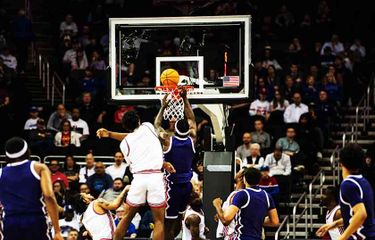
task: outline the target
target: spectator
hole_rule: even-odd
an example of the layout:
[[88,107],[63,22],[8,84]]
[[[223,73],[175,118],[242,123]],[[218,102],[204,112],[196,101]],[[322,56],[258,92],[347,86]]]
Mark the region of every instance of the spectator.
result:
[[293,94],[293,97],[294,103],[288,106],[285,111],[284,114],[284,119],[285,123],[298,123],[300,116],[304,113],[308,112],[308,107],[304,104],[300,101],[302,101],[301,94],[297,92]]
[[[136,214],[132,220],[127,230],[125,237],[131,238],[135,238],[137,237],[137,233],[141,219],[141,217],[138,212]],[[118,224],[122,219],[125,215],[125,210],[121,205],[116,211],[116,217],[114,220],[116,227]]]
[[52,135],[46,128],[45,121],[41,118],[37,120],[37,128],[29,131],[29,135],[28,138],[30,143],[30,147],[31,151],[35,154],[40,155],[48,154],[48,150],[52,148],[53,146],[53,139]]
[[64,104],[60,104],[58,105],[57,106],[57,110],[53,113],[51,115],[48,121],[47,125],[47,129],[56,132],[58,132],[61,125],[62,121],[67,119],[71,119],[71,115],[66,111]]
[[292,63],[290,66],[290,70],[288,76],[290,76],[293,80],[297,86],[299,90],[301,84],[302,84],[303,75],[301,71],[299,69],[298,65],[296,63]]
[[266,81],[269,87],[269,89],[274,87],[275,86],[279,86],[281,82],[280,76],[277,73],[276,69],[273,65],[269,65],[267,69],[267,72]]
[[14,20],[13,23],[13,28],[15,40],[16,50],[17,48],[18,69],[20,73],[23,73],[26,67],[27,62],[28,58],[28,48],[30,44],[34,39],[34,34],[32,30],[32,23],[30,19],[26,16],[26,13],[24,9],[20,9],[17,16]]
[[328,66],[333,64],[335,59],[335,55],[332,53],[332,49],[331,48],[327,46],[323,50],[322,49],[323,53],[320,58],[320,65],[323,67],[328,67]]
[[90,194],[90,190],[87,184],[86,183],[82,183],[80,186],[79,192],[82,193]]
[[327,73],[322,82],[322,87],[327,93],[330,98],[330,101],[335,104],[339,104],[342,99],[342,90],[341,86],[337,83],[335,75],[332,73]]
[[78,237],[78,232],[74,229],[79,229],[80,227],[80,223],[78,219],[72,206],[70,205],[66,205],[64,208],[64,218],[59,220],[59,224],[61,228],[61,232],[63,237],[66,238],[68,238],[70,234],[74,235],[74,230]]
[[296,133],[294,128],[289,126],[288,128],[287,126],[286,137],[281,138],[277,141],[276,145],[281,147],[283,149],[283,153],[284,153],[291,157],[295,156],[300,150],[300,146],[299,145],[295,140]]
[[285,77],[284,86],[282,88],[282,93],[286,100],[288,100],[289,104],[291,102],[293,97],[293,93],[297,91],[298,90],[297,86],[294,81],[292,77],[288,75]]
[[276,90],[274,94],[274,98],[270,104],[270,112],[279,111],[285,111],[285,110],[289,105],[289,104],[288,100],[284,99],[284,98],[279,90]]
[[113,186],[110,188],[100,193],[99,198],[102,198],[109,202],[111,202],[118,197],[121,193],[124,187],[124,184],[121,178],[115,178],[113,181]]
[[12,55],[9,48],[5,48],[5,50],[4,48],[1,55],[0,53],[0,57],[2,60],[4,65],[11,69],[15,71],[17,71],[17,61],[16,57]]
[[294,19],[293,15],[288,9],[286,5],[282,5],[281,10],[280,8],[280,12],[275,18],[275,22],[280,28],[284,28],[284,29],[289,27],[293,25],[294,23]]
[[81,145],[80,139],[82,135],[73,131],[72,130],[71,124],[69,120],[63,120],[61,124],[61,126],[60,130],[55,136],[55,140],[54,142],[56,147],[72,147],[70,146],[76,147],[80,147]]
[[260,119],[258,119],[254,121],[254,125],[255,131],[251,133],[251,142],[254,143],[258,143],[263,150],[269,149],[271,145],[271,139],[269,134],[263,130],[264,126],[263,121]]
[[261,66],[265,69],[267,69],[269,65],[273,65],[274,66],[276,70],[282,70],[282,68],[280,64],[278,62],[272,55],[272,50],[271,46],[268,45],[264,47],[264,59],[262,61]]
[[61,181],[64,185],[65,189],[69,188],[69,185],[67,177],[63,173],[58,170],[60,170],[60,166],[58,160],[54,160],[56,159],[50,161],[49,168],[51,172],[51,177],[52,183],[55,183],[57,181]]
[[268,101],[266,100],[267,94],[267,92],[265,88],[263,88],[259,90],[259,99],[256,100],[251,103],[249,111],[250,116],[254,116],[257,115],[263,116],[267,118],[269,114],[270,105]]
[[147,210],[143,215],[141,219],[138,232],[137,237],[142,238],[150,238],[151,235],[153,230],[154,230],[154,223],[152,213],[150,209],[147,209]]
[[[81,45],[77,42],[73,42],[72,47],[72,48],[67,50],[64,54],[63,59],[63,63],[69,65],[69,67],[71,67],[75,65],[77,65],[76,62],[77,56],[77,52],[81,50]],[[87,56],[86,59],[87,61]],[[86,56],[85,54],[84,56]]]
[[351,51],[352,51],[355,57],[360,60],[366,57],[366,49],[362,44],[360,39],[355,39],[353,44],[351,45],[350,50]]
[[95,171],[94,167],[95,161],[94,157],[92,153],[88,153],[86,156],[86,166],[81,168],[79,172],[79,182],[82,183],[86,183],[87,179],[95,173]]
[[134,107],[132,106],[124,105],[120,105],[114,114],[114,123],[120,125],[121,125],[121,121],[123,116],[126,112],[134,110]]
[[246,159],[246,160],[247,161],[242,164],[248,167],[251,167],[260,168],[260,163],[264,162],[264,160],[262,156],[261,157],[260,146],[258,143],[252,143],[250,147],[250,157],[249,155]]
[[306,104],[316,103],[318,98],[318,89],[315,82],[315,78],[313,75],[309,75],[306,79],[306,83],[303,88],[302,90],[303,94],[303,99]]
[[92,71],[90,68],[86,68],[85,71],[84,76],[80,81],[80,88],[82,92],[87,92],[91,93],[92,96],[95,96],[97,91],[97,84]]
[[66,203],[66,189],[63,182],[60,180],[56,180],[58,181],[53,182],[53,188],[54,194],[56,198],[57,203],[59,208],[59,212],[62,213],[65,205]]
[[103,47],[98,42],[96,37],[91,35],[90,42],[85,48],[86,57],[87,56],[93,56],[93,52],[97,52],[99,55],[103,55]]
[[105,172],[111,176],[113,180],[117,178],[118,178],[122,179],[124,183],[128,184],[132,181],[133,177],[128,166],[128,164],[124,163],[124,157],[121,151],[117,151],[114,156],[114,160],[115,164],[112,165],[107,167]]
[[71,229],[68,233],[68,235],[67,240],[78,240],[79,234],[78,230],[74,229]]
[[109,189],[113,185],[113,181],[111,176],[105,173],[105,167],[103,163],[101,162],[96,162],[95,165],[95,173],[87,179],[87,183],[90,189],[91,194],[96,198],[99,196],[102,191]]
[[325,42],[322,47],[321,55],[324,55],[324,50],[327,46],[328,47],[332,50],[333,55],[340,55],[345,52],[344,46],[339,40],[339,36],[335,34],[333,34],[330,42]]
[[72,131],[82,135],[80,138],[80,141],[86,140],[89,136],[89,134],[90,134],[88,125],[86,121],[80,118],[80,112],[79,108],[75,107],[72,110],[72,119],[69,119],[72,129]]
[[71,66],[71,70],[83,70],[89,67],[89,65],[87,57],[85,53],[82,49],[80,49],[76,51],[76,56],[74,60],[70,62]]
[[[236,153],[236,158],[237,158],[241,161],[239,162],[244,162],[249,155],[250,157],[250,147],[252,139],[251,135],[249,132],[245,132],[243,135],[242,140],[243,144],[237,148]],[[238,162],[237,164],[239,164]]]
[[324,138],[324,142],[326,145],[329,144],[330,132],[331,125],[332,121],[336,118],[337,112],[334,105],[328,99],[328,95],[326,91],[322,89],[319,94],[319,100],[316,105],[315,107],[316,121],[318,126],[323,132]]
[[64,173],[67,178],[69,183],[69,187],[71,190],[78,191],[79,185],[79,168],[76,164],[75,160],[73,157],[73,156],[68,155],[65,157],[64,172]]
[[275,177],[274,176],[270,176],[270,170],[268,166],[262,166],[260,169],[262,175],[261,179],[259,183],[259,188],[264,190],[273,197],[274,200],[277,200],[279,196],[280,191],[278,183]]
[[95,69],[93,70],[97,70],[104,71],[106,68],[106,64],[104,60],[100,58],[102,57],[100,55],[97,51],[93,51],[91,58],[90,68]]
[[38,110],[36,106],[32,106],[29,111],[30,118],[26,121],[24,126],[24,130],[30,130],[37,129],[37,121],[39,118],[39,114]]
[[67,14],[65,17],[65,19],[60,25],[60,37],[61,37],[66,34],[73,36],[76,36],[78,32],[78,29],[76,24],[73,20],[73,16],[71,14]]
[[79,43],[80,41],[81,46],[86,47],[90,42],[90,27],[88,25],[84,25],[82,28],[82,30],[80,36],[78,38]]

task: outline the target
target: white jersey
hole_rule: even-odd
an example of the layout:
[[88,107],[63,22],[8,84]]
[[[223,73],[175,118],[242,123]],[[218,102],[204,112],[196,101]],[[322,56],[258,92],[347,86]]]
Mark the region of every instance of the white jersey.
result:
[[92,201],[89,205],[86,211],[84,212],[82,222],[86,229],[87,230],[89,231],[91,235],[93,240],[112,240],[112,238],[114,234],[115,228],[115,224],[112,216],[110,212],[108,211],[104,214],[99,214],[95,212],[94,207],[94,201]]
[[125,159],[130,166],[130,170],[133,174],[147,172],[161,171],[163,164],[163,154],[162,147],[154,127],[151,123],[145,122],[140,125],[134,132],[127,135],[122,141],[120,145],[120,148],[125,157]]
[[[330,236],[331,240],[335,240],[339,238],[344,231],[344,229],[343,227],[339,227],[329,230],[328,232]],[[334,217],[337,211],[340,210],[340,206],[338,205],[331,211],[327,211],[326,216],[326,223],[329,224],[334,222]]]
[[[218,221],[218,225],[216,233],[216,237],[219,238],[224,238],[224,240],[234,239],[233,238],[233,237],[236,225],[234,220],[232,220],[232,221],[228,226],[224,226],[221,221]],[[231,200],[233,197],[238,191],[233,191],[227,198],[225,202],[223,203],[222,208],[224,212],[231,204]]]
[[182,224],[182,240],[192,240],[192,236],[190,231],[186,226],[186,220],[190,215],[195,214],[199,216],[200,217],[199,230],[199,237],[202,239],[206,239],[206,237],[204,233],[205,231],[205,219],[203,214],[195,211],[190,207],[189,206],[187,210],[186,210],[184,218]]

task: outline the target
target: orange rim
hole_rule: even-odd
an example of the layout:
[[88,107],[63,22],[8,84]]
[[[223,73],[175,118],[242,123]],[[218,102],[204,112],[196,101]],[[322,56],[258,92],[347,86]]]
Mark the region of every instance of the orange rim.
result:
[[185,89],[186,91],[190,91],[194,89],[194,87],[192,86],[156,86],[154,89],[157,91],[162,91],[167,93],[169,92],[173,92],[173,94],[177,94],[177,95],[179,94],[178,89],[181,88]]

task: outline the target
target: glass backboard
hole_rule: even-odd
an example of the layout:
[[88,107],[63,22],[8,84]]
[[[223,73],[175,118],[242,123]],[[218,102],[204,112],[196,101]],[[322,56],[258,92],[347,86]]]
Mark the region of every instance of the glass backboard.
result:
[[176,70],[179,74],[179,85],[188,85],[194,87],[194,90],[188,92],[190,101],[198,103],[221,103],[229,101],[247,99],[251,95],[250,76],[249,70],[251,62],[250,45],[250,28],[251,20],[250,16],[241,16],[178,17],[158,18],[110,18],[110,42],[111,100],[137,102],[158,100],[162,97],[160,92],[155,90],[155,86],[161,86],[160,75],[165,69],[171,68]]

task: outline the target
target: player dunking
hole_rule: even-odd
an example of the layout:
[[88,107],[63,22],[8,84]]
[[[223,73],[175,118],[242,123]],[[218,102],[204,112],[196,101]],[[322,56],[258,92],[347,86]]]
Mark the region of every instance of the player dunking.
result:
[[191,179],[193,175],[192,170],[192,164],[195,151],[194,145],[196,138],[196,126],[195,117],[186,95],[186,91],[182,90],[181,96],[184,102],[184,111],[185,119],[179,120],[175,123],[175,128],[174,136],[170,136],[163,131],[160,126],[164,109],[167,107],[168,103],[166,99],[167,94],[163,99],[161,108],[155,120],[155,127],[159,130],[159,134],[162,138],[165,161],[171,163],[176,172],[167,174],[167,204],[165,216],[165,232],[167,240],[171,240],[175,238],[181,230],[182,216],[187,207],[192,190]]
[[0,201],[4,208],[3,232],[4,240],[44,240],[51,239],[47,221],[46,208],[51,219],[55,234],[53,240],[63,240],[58,221],[58,206],[53,192],[50,172],[47,166],[43,164],[29,160],[29,153],[28,144],[21,138],[15,137],[8,140],[5,147],[7,166],[0,170]]
[[330,230],[339,227],[344,226],[345,230],[338,239],[340,240],[353,239],[360,239],[375,240],[375,223],[373,191],[371,186],[367,180],[360,174],[360,170],[364,161],[364,153],[360,146],[356,144],[349,144],[339,152],[340,159],[339,160],[342,167],[342,171],[343,181],[340,186],[340,205],[342,218],[333,222],[333,223],[323,225],[317,232],[317,236],[323,236]]
[[120,147],[134,177],[127,197],[126,206],[126,216],[122,219],[117,228],[114,238],[116,240],[121,240],[125,235],[128,227],[135,214],[137,213],[139,207],[143,205],[147,202],[152,211],[154,224],[153,240],[164,240],[164,215],[166,203],[166,198],[164,180],[164,176],[162,171],[163,165],[163,155],[162,148],[154,127],[151,123],[146,122],[141,124],[139,117],[134,110],[124,114],[122,121],[123,127],[131,133],[122,133],[112,132],[102,128],[97,131],[98,138],[112,138],[121,141]]

